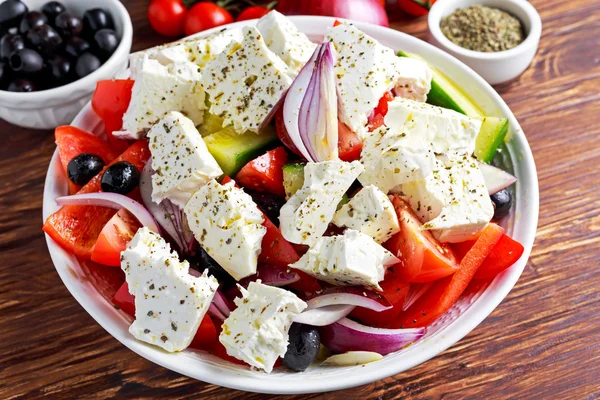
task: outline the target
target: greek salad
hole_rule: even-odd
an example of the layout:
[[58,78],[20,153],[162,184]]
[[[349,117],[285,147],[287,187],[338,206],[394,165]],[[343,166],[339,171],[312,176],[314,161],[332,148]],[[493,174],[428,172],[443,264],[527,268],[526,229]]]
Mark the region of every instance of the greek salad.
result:
[[104,122],[106,137],[96,136],[72,126],[60,126],[55,133],[59,156],[69,183],[69,195],[55,199],[62,207],[45,221],[43,229],[55,242],[81,260],[121,274],[111,302],[132,320],[129,331],[136,339],[172,352],[200,348],[228,361],[270,372],[275,368],[303,371],[316,361],[338,366],[375,361],[420,339],[435,320],[447,312],[471,284],[492,279],[520,259],[524,247],[506,235],[497,221],[508,215],[513,201],[509,188],[517,179],[490,164],[508,131],[507,119],[486,116],[451,80],[414,54],[397,53],[348,23],[337,21],[320,43],[314,43],[284,16],[273,10],[254,25],[224,29],[209,36],[191,38],[131,55],[131,79],[99,81],[91,105]]

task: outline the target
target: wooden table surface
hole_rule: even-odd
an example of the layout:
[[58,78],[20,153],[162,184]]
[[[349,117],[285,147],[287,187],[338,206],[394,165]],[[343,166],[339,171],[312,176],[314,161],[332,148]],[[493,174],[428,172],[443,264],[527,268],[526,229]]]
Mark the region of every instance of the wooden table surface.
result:
[[[386,399],[390,398],[579,399],[600,399],[600,167],[600,3],[596,0],[533,0],[543,19],[543,34],[534,63],[519,79],[496,88],[519,120],[533,150],[539,174],[541,207],[537,238],[530,261],[515,288],[503,302],[480,326],[448,351],[405,373],[362,387],[325,395],[296,396],[300,398]],[[18,128],[0,120],[0,398],[151,398],[263,399],[272,397],[234,391],[192,380],[162,368],[136,355],[110,336],[73,299],[60,280],[49,257],[41,227],[42,190],[46,170],[55,147],[52,132]],[[146,23],[146,1],[124,0],[134,22],[134,50],[140,50],[164,41]],[[415,20],[392,14],[392,27],[426,39],[426,19]]]

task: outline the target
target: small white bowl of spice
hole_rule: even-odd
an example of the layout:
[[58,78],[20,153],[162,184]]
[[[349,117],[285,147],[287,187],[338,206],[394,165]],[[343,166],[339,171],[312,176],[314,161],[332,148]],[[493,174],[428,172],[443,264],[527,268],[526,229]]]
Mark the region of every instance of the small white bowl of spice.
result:
[[525,71],[531,63],[538,47],[542,28],[541,18],[533,6],[525,0],[438,0],[430,10],[428,20],[433,43],[462,61],[473,69],[492,85],[509,81],[517,77]]

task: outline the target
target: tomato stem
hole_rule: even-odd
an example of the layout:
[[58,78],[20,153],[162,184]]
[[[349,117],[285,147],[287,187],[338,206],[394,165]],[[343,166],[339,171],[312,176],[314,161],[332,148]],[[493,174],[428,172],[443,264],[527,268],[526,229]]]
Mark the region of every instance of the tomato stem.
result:
[[430,9],[432,5],[432,1],[430,0],[412,0],[414,3],[426,9],[426,10],[430,10]]

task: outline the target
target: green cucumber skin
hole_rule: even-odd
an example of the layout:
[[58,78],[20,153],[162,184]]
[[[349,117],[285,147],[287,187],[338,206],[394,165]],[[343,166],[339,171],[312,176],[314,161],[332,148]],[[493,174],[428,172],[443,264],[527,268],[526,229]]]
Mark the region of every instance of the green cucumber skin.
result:
[[[482,126],[476,141],[475,155],[482,162],[489,163],[493,160],[498,148],[505,139],[508,132],[509,124],[508,119],[504,118],[486,117],[479,111],[479,107],[473,103],[471,99],[461,93],[456,93],[463,98],[458,101],[448,94],[447,90],[436,79],[436,75],[440,75],[440,81],[451,80],[434,69],[434,76],[431,83],[431,89],[427,97],[427,103],[444,108],[450,109],[473,118],[482,119]],[[397,54],[401,57],[410,57],[412,56],[400,50]],[[460,104],[465,104],[464,110]],[[412,57],[418,59],[420,57]]]
[[304,164],[288,164],[283,167],[284,185],[285,190],[287,199],[293,195],[293,194],[303,186],[304,178]]
[[495,156],[498,148],[504,141],[508,132],[509,124],[508,119],[500,119],[492,117],[486,117],[484,119],[480,133],[477,138],[475,153],[477,159],[486,163],[491,163]]
[[213,155],[225,174],[233,178],[244,165],[261,155],[267,150],[271,148],[277,143],[278,139],[274,129],[268,129],[258,135],[251,133],[247,134],[256,136],[248,136],[248,140],[234,140],[238,137],[231,135],[228,130],[231,128],[226,128],[204,138],[205,142],[210,153]]

